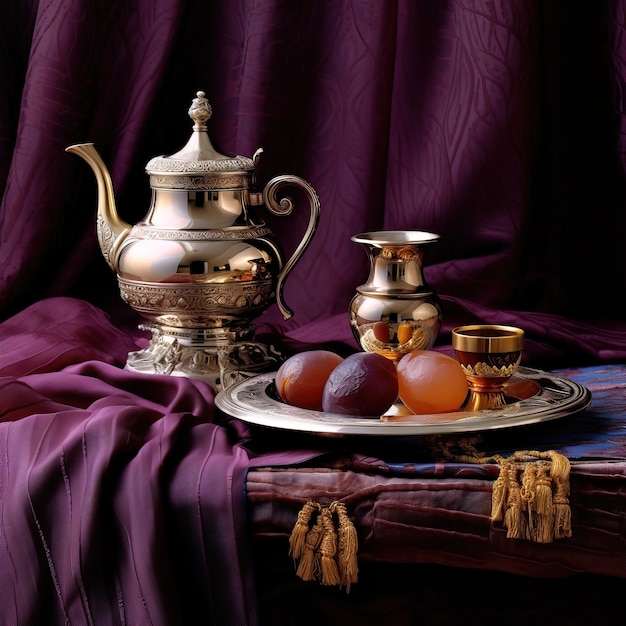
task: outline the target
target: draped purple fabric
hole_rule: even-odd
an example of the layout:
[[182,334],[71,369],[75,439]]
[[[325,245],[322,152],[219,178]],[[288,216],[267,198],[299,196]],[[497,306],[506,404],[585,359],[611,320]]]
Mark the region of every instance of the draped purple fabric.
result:
[[[204,90],[214,110],[208,132],[221,151],[249,156],[263,146],[258,185],[278,174],[294,173],[309,181],[319,194],[323,213],[313,242],[286,282],[285,298],[296,315],[286,322],[274,306],[258,319],[259,332],[293,347],[333,341],[353,348],[346,311],[356,286],[366,280],[366,257],[351,235],[381,228],[430,230],[442,236],[426,257],[426,278],[444,301],[444,325],[438,348],[448,350],[450,327],[461,322],[487,321],[518,324],[527,330],[526,363],[533,366],[621,361],[626,358],[625,280],[626,164],[626,3],[622,0],[575,4],[560,0],[305,0],[137,0],[0,0],[0,321],[0,609],[4,622],[124,623],[188,623],[195,611],[211,623],[255,623],[243,539],[243,481],[250,463],[294,463],[315,453],[311,450],[276,450],[257,456],[248,445],[246,428],[216,421],[212,394],[198,382],[130,374],[120,368],[128,351],[142,345],[134,316],[120,300],[116,280],[99,252],[95,231],[96,189],[92,173],[81,160],[63,151],[69,144],[92,141],[110,169],[120,214],[131,224],[145,216],[151,196],[144,166],[151,157],[180,150],[191,131],[186,111],[197,90]],[[299,205],[290,217],[263,216],[288,254],[301,239],[308,217]]]
[[0,616],[6,624],[64,623],[81,624],[181,624],[196,623],[233,624],[256,623],[252,572],[247,561],[247,543],[244,520],[246,470],[249,466],[294,463],[310,458],[317,450],[271,450],[260,455],[247,448],[247,430],[215,418],[214,392],[202,382],[176,377],[131,374],[120,368],[128,352],[138,344],[119,330],[101,310],[77,299],[51,298],[0,325]]

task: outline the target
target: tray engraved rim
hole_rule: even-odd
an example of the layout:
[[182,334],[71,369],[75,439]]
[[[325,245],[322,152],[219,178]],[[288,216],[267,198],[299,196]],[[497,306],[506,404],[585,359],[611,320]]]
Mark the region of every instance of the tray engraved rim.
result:
[[591,404],[591,392],[584,386],[572,380],[537,369],[520,367],[507,386],[507,392],[513,401],[500,409],[488,409],[424,415],[405,415],[397,406],[383,416],[365,417],[355,417],[304,409],[289,405],[274,398],[267,392],[274,380],[276,372],[259,374],[220,391],[215,398],[215,405],[226,414],[252,424],[285,430],[306,432],[314,434],[342,435],[409,436],[474,432],[509,428],[558,419],[582,411]]

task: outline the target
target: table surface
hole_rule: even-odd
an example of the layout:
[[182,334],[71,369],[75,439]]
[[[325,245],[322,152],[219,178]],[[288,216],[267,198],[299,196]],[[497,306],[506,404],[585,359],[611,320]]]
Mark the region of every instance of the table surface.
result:
[[[434,460],[432,447],[442,443],[429,438],[406,438],[377,441],[359,437],[325,440],[328,454],[300,467],[256,467],[248,473],[246,489],[249,511],[249,528],[256,541],[277,541],[284,546],[303,503],[310,499],[325,504],[337,500],[345,503],[359,534],[359,559],[373,562],[427,563],[496,570],[528,576],[566,576],[579,573],[626,577],[626,365],[617,364],[565,370],[556,373],[581,383],[592,392],[592,404],[583,411],[549,422],[474,436],[470,444],[483,454],[511,455],[520,450],[557,451],[571,460],[569,503],[572,517],[572,536],[545,544],[507,537],[506,528],[490,519],[492,487],[500,468],[493,464]],[[293,445],[307,445],[307,437],[288,433]],[[278,440],[286,435],[273,433]]]

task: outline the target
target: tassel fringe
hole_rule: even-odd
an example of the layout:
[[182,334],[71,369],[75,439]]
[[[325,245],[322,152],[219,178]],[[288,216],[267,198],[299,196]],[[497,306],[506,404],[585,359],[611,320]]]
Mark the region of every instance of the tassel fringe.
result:
[[432,442],[444,459],[476,464],[497,463],[500,467],[500,474],[493,484],[492,493],[491,519],[495,522],[501,522],[507,530],[507,538],[528,540],[538,543],[550,543],[555,540],[572,536],[571,510],[569,505],[570,485],[570,463],[567,457],[555,451],[542,452],[533,450],[520,451],[507,458],[499,456],[481,456],[470,441],[465,441],[459,453],[454,453],[448,448],[436,440]]
[[[569,504],[569,486],[570,464],[566,457],[554,451],[543,452],[535,451],[521,451],[506,459],[500,460],[501,472],[507,476],[508,491],[505,496],[506,508],[503,524],[507,529],[507,537],[525,539],[538,543],[549,543],[572,535],[571,518],[571,510]],[[502,499],[501,495],[494,490],[492,497]]]
[[300,511],[289,540],[289,554],[297,562],[296,575],[306,581],[319,581],[322,585],[342,587],[349,593],[352,583],[358,582],[358,564],[357,559],[358,539],[355,527],[347,512],[345,504],[336,501],[325,507],[315,501],[308,501]]

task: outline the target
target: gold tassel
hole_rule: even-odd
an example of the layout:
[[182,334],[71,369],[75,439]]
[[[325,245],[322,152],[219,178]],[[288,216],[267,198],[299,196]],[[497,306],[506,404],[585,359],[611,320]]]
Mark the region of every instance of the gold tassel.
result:
[[538,514],[545,515],[550,515],[553,510],[552,489],[549,464],[544,462],[539,468],[537,474],[537,479],[535,499],[535,508]]
[[520,497],[522,510],[525,514],[525,520],[523,536],[527,539],[534,541],[536,540],[537,527],[538,521],[535,515],[535,508],[537,469],[536,464],[531,464],[522,466]]
[[509,471],[508,486],[508,495],[506,509],[504,515],[504,525],[507,529],[507,538],[523,538],[525,530],[522,521],[522,505],[520,491],[520,486],[517,481],[517,470]]
[[536,535],[534,539],[537,543],[549,543],[553,541],[554,535],[553,527],[554,525],[554,509],[552,499],[552,492],[551,481],[549,473],[549,466],[545,461],[538,467],[535,495],[535,506],[537,521]]
[[358,543],[358,539],[355,527],[348,515],[345,504],[336,501],[333,505],[339,521],[338,540],[338,564],[340,579],[340,585],[346,587],[346,593],[349,593],[351,584],[358,582],[358,564],[357,559]]
[[303,552],[305,544],[307,532],[309,531],[309,525],[312,513],[319,509],[319,505],[313,501],[309,500],[298,513],[298,517],[291,534],[289,541],[290,548],[289,555],[296,559],[300,558]]
[[558,539],[572,537],[571,516],[571,510],[566,497],[562,499],[556,494],[554,499],[555,505],[555,511],[553,528],[554,530],[553,536]]
[[323,529],[321,540],[317,549],[319,560],[322,585],[339,585],[340,580],[337,562],[335,560],[337,553],[337,534],[335,530],[331,513],[328,508],[324,508],[321,513],[321,518]]
[[508,487],[509,473],[511,470],[509,462],[505,462],[503,461],[500,468],[500,472],[498,477],[494,483],[492,489],[492,502],[491,519],[497,521],[501,521],[503,518],[505,503],[508,497]]
[[296,575],[305,581],[311,581],[317,579],[319,572],[319,565],[316,555],[316,551],[320,544],[323,532],[322,517],[318,512],[316,524],[307,532],[304,547],[302,551],[300,562],[296,571]]
[[566,457],[556,452],[551,452],[552,468],[552,478],[555,489],[553,498],[554,508],[554,537],[558,539],[572,537],[571,518],[571,511],[568,498],[570,489],[569,483],[570,463]]
[[534,510],[534,506],[536,494],[537,472],[537,468],[535,464],[531,464],[524,467],[521,478],[521,488],[520,495],[522,500],[529,510]]

